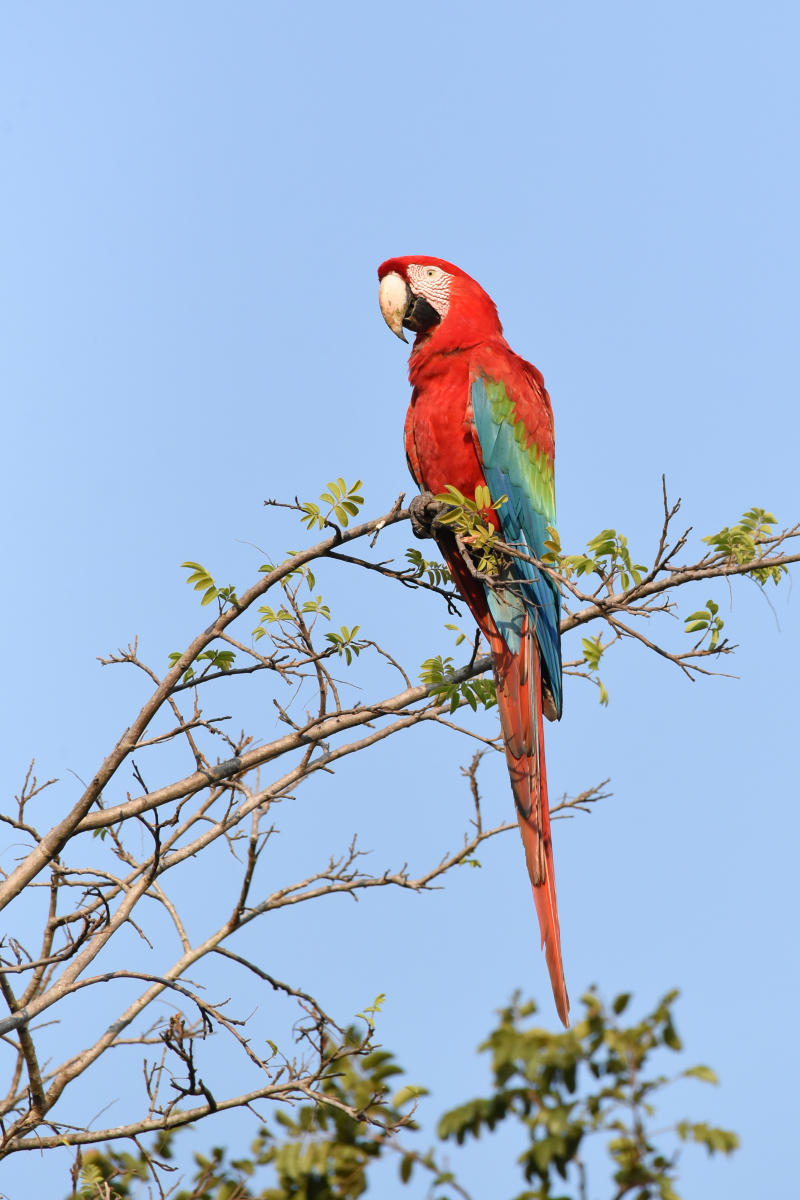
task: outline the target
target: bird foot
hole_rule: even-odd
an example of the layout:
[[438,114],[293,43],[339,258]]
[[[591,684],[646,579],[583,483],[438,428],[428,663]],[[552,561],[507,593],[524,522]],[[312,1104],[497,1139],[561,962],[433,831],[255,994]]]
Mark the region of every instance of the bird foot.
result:
[[412,529],[415,537],[419,539],[429,539],[434,538],[433,528],[439,515],[449,507],[436,501],[432,492],[424,491],[411,500],[408,507]]

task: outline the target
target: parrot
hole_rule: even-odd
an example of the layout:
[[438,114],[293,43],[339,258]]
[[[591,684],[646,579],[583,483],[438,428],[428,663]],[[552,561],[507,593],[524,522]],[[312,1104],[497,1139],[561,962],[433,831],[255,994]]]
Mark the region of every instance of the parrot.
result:
[[406,329],[416,334],[408,363],[412,393],[405,424],[405,449],[410,472],[421,493],[410,505],[415,534],[435,537],[454,582],[490,647],[504,750],[556,1008],[563,1025],[569,1025],[569,1002],[563,968],[544,753],[543,716],[558,721],[562,713],[562,674],[559,591],[551,577],[531,563],[512,556],[494,586],[467,565],[447,524],[425,521],[425,505],[451,488],[480,503],[483,518],[506,544],[541,562],[556,521],[554,487],[554,424],[551,402],[540,371],[513,351],[505,340],[497,309],[487,292],[466,272],[441,258],[408,255],[385,260],[378,269],[380,309],[388,327],[404,342]]

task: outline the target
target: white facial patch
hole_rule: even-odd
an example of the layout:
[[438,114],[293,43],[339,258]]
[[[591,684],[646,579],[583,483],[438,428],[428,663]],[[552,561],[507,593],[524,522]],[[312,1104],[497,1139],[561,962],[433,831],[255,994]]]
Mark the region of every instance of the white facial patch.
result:
[[423,297],[439,315],[444,320],[449,309],[451,284],[453,277],[439,267],[414,264],[409,264],[407,268],[407,274],[410,286],[414,293]]

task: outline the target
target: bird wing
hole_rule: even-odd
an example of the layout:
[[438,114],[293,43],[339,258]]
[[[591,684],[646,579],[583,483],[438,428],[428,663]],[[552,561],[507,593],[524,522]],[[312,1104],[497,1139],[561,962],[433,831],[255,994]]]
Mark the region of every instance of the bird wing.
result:
[[[556,518],[554,487],[552,419],[535,381],[524,376],[522,385],[507,386],[504,380],[481,375],[471,383],[473,434],[480,450],[485,478],[494,502],[504,494],[509,500],[497,511],[504,539],[540,560],[546,552],[547,526],[555,526]],[[535,629],[542,660],[544,683],[551,693],[558,718],[562,711],[562,669],[560,635],[560,598],[554,582],[532,564],[514,558],[509,574],[525,585],[516,590],[523,603],[516,603],[513,595],[487,590],[487,600],[494,619],[512,653],[519,653],[525,614],[529,615]]]

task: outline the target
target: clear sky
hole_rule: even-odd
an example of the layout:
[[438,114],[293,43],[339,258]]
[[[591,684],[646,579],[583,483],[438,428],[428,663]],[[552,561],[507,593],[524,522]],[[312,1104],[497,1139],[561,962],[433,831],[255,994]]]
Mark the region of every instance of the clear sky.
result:
[[[370,512],[384,511],[409,484],[400,439],[407,398],[404,349],[381,322],[375,268],[390,254],[428,253],[459,263],[494,295],[511,345],[543,370],[556,410],[557,496],[562,542],[574,551],[605,525],[626,531],[637,557],[654,553],[663,472],[698,540],[758,503],[788,523],[798,518],[798,6],[783,2],[568,3],[238,3],[24,2],[0,6],[0,324],[4,408],[4,803],[16,792],[32,755],[42,777],[60,776],[48,814],[70,803],[119,734],[140,688],[94,658],[139,635],[143,651],[160,664],[200,623],[179,563],[194,558],[242,585],[262,562],[247,541],[279,553],[304,535],[262,509],[265,496],[316,496],[331,475],[363,478]],[[687,1084],[671,1108],[739,1130],[744,1148],[731,1162],[708,1163],[700,1150],[684,1153],[682,1193],[705,1200],[791,1195],[796,1185],[797,809],[798,613],[786,584],[766,602],[752,582],[701,588],[682,601],[684,614],[715,596],[737,650],[732,678],[688,683],[672,665],[626,647],[603,670],[612,701],[602,710],[590,685],[569,679],[562,725],[547,732],[552,790],[575,792],[611,775],[614,795],[591,817],[558,826],[556,848],[566,968],[573,998],[594,981],[608,994],[631,989],[640,1012],[673,985],[683,989],[677,1015],[690,1060],[712,1063],[723,1080],[719,1091]],[[383,990],[389,997],[379,1036],[433,1096],[422,1105],[422,1122],[487,1087],[486,1065],[472,1051],[513,989],[536,995],[551,1027],[554,1016],[519,844],[509,837],[435,896],[379,896],[283,918],[242,945],[346,1019]],[[419,736],[341,769],[287,814],[277,871],[312,868],[360,829],[377,865],[426,864],[459,838],[468,814],[459,768],[471,751],[454,737]],[[352,591],[332,567],[323,581],[342,621],[373,626],[410,665],[452,646],[437,605],[383,586]],[[493,1200],[519,1191],[512,1136],[452,1156],[475,1200]],[[28,1157],[0,1166],[0,1189],[13,1200],[67,1192],[66,1166]],[[198,1147],[222,1140],[240,1151],[255,1130],[240,1116],[193,1134]],[[84,1093],[85,1119],[119,1095],[111,1066],[100,1069]],[[497,817],[512,810],[499,762],[485,768],[486,804]],[[251,689],[243,719],[263,737],[272,733],[271,705]],[[369,954],[351,970],[346,949],[355,935],[369,940]],[[386,1172],[381,1197],[411,1196]],[[682,649],[681,622],[664,633]],[[402,556],[406,533],[386,546]]]

